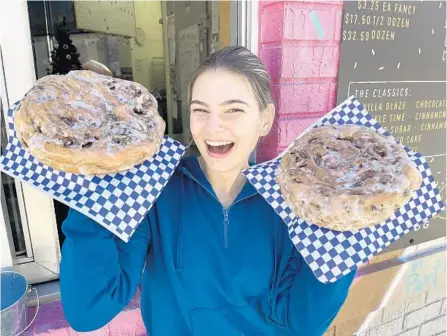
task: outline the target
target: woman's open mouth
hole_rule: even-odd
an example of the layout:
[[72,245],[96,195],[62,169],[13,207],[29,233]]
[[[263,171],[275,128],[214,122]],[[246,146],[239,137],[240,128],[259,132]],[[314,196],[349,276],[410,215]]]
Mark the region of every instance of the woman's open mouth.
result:
[[205,141],[207,147],[208,153],[211,157],[218,158],[222,158],[226,157],[230,153],[234,146],[234,142],[228,141]]

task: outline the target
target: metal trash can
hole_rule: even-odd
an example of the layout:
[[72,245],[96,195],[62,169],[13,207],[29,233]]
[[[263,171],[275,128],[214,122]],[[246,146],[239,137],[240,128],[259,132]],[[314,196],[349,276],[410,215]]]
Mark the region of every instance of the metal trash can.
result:
[[26,278],[19,273],[12,271],[0,271],[0,284],[1,288],[0,295],[0,316],[1,336],[17,336],[23,333],[34,321],[37,315],[39,307],[39,298],[37,294],[37,290],[34,288],[36,292],[37,302],[38,303],[35,314],[31,322],[27,325],[27,305],[28,295],[32,290],[29,286]]

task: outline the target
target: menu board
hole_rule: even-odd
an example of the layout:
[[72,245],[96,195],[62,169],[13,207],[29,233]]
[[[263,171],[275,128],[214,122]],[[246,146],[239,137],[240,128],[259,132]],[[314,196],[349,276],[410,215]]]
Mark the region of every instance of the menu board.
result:
[[[355,96],[376,119],[401,142],[426,157],[437,182],[443,198],[446,202],[446,60],[447,56],[446,19],[446,1],[394,1],[360,0],[344,2],[341,50],[337,99],[339,103],[351,95]],[[391,246],[386,252],[444,237],[446,233],[446,213],[444,212],[416,231],[409,234]]]

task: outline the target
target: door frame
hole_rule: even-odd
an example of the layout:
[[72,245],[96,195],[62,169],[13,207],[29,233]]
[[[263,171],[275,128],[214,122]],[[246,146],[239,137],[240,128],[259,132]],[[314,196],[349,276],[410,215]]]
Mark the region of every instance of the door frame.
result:
[[258,33],[259,29],[258,25],[259,1],[241,0],[232,2],[233,9],[231,14],[235,13],[232,17],[233,20],[232,25],[238,28],[234,30],[235,35],[232,35],[233,44],[246,47],[258,56]]

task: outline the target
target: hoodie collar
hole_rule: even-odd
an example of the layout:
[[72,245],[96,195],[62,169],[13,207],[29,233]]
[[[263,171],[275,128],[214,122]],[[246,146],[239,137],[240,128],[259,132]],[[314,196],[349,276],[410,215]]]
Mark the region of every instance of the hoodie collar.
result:
[[[215,198],[218,199],[213,189],[201,168],[197,156],[190,156],[183,159],[182,160],[179,166],[179,171],[192,180],[198,184],[203,188]],[[233,204],[242,200],[253,196],[259,193],[257,191],[250,182],[246,181],[241,191],[233,203]]]

